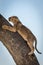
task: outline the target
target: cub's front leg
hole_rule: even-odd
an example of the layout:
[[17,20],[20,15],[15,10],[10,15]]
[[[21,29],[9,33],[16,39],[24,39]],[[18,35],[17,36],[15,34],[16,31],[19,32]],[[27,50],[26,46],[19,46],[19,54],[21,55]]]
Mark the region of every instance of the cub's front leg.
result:
[[10,27],[12,26],[3,25],[2,28],[6,30],[8,30],[12,32],[16,32],[16,26]]

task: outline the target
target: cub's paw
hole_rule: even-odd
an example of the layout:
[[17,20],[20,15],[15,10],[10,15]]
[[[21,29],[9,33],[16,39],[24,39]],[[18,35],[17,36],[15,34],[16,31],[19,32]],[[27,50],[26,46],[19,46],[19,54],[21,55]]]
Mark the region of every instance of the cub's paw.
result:
[[4,29],[8,29],[8,26],[7,25],[3,25],[2,28]]

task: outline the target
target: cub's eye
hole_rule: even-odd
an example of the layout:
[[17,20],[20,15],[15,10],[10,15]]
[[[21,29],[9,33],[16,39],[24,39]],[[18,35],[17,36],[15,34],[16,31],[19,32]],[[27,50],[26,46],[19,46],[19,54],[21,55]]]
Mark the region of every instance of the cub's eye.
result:
[[15,19],[14,21],[16,21]]
[[14,18],[10,19],[13,20],[13,19]]

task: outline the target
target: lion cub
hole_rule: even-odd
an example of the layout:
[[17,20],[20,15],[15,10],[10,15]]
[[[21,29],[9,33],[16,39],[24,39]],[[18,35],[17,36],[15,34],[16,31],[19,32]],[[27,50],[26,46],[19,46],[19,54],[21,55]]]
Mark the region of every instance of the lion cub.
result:
[[[37,46],[37,42],[36,38],[30,30],[25,26],[21,23],[17,16],[11,16],[10,18],[9,16],[9,21],[13,22],[14,24],[15,25],[11,27],[6,25],[3,25],[2,28],[8,30],[12,32],[16,32],[17,31],[22,37],[26,42],[27,40],[27,43],[31,50],[28,54],[28,55],[32,55],[33,54],[35,49],[36,49],[36,51],[40,54],[42,53],[38,51],[36,47],[37,47],[36,44]],[[34,48],[33,44],[35,40],[35,46]]]

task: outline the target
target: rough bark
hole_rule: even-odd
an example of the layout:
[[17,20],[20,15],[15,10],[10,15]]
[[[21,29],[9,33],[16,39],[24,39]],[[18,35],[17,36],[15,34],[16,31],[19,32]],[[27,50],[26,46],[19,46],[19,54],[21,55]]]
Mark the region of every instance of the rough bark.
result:
[[0,41],[2,41],[4,46],[8,49],[9,52],[12,56],[17,65],[39,65],[39,63],[35,55],[36,54],[34,54],[30,56],[28,56],[28,52],[30,52],[30,49],[26,43],[26,41],[24,41],[22,37],[16,32],[17,33],[13,33],[7,30],[3,30],[2,27],[2,25],[6,24],[7,25],[11,26],[5,18],[1,15],[0,16]]

